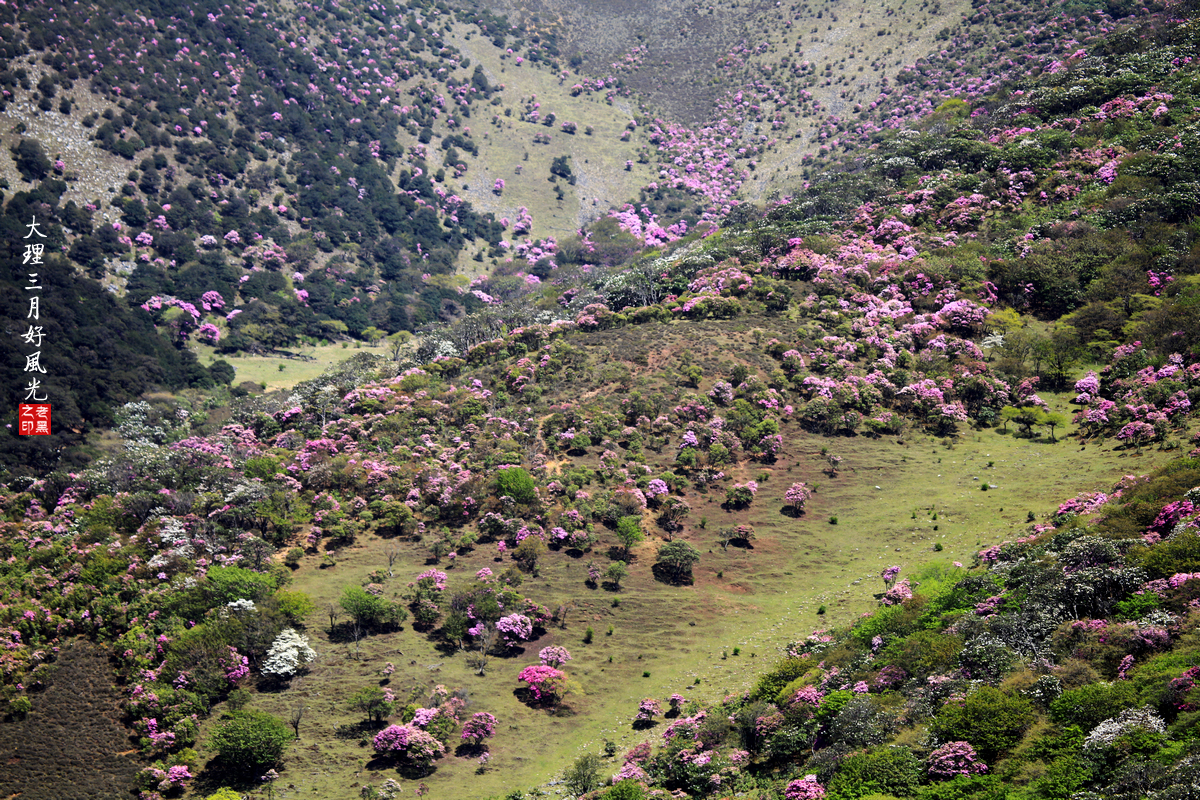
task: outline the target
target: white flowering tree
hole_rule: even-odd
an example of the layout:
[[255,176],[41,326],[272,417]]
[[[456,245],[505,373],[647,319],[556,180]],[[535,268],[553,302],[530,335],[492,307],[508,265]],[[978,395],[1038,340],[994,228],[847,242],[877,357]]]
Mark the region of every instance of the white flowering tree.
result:
[[262,667],[262,674],[275,676],[285,680],[290,679],[306,665],[316,659],[316,653],[309,645],[308,638],[292,628],[286,628],[277,636],[268,652],[267,658]]

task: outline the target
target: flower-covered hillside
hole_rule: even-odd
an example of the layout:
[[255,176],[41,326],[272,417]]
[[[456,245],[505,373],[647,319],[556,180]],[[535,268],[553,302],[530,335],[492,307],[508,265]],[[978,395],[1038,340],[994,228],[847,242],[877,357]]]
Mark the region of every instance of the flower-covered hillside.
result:
[[[628,750],[603,797],[649,797],[648,785],[698,795],[757,790],[762,798],[861,797],[883,794],[902,797],[1187,797],[1194,770],[1195,597],[1200,578],[1194,570],[1200,462],[1187,456],[1147,476],[1126,476],[1111,491],[1084,504],[1065,502],[1051,524],[1035,526],[1032,535],[981,550],[972,565],[935,563],[900,581],[901,566],[884,569],[880,608],[841,630],[822,629],[793,644],[752,689],[714,704],[679,704],[651,739]],[[638,718],[659,703],[647,698]]]

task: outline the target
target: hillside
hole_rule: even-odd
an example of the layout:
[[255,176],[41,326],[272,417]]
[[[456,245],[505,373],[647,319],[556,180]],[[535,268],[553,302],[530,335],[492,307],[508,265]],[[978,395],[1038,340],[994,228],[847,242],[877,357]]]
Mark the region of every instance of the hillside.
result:
[[[187,9],[0,7],[11,164],[27,182],[5,202],[7,263],[20,264],[27,215],[47,221],[47,383],[74,423],[43,444],[8,436],[1,499],[0,788],[24,797],[400,796],[786,797],[1191,797],[1196,741],[1193,704],[1200,364],[1197,354],[1197,25],[1192,8],[991,3],[965,8],[808,4],[720,8],[516,7],[267,4]],[[15,339],[26,327],[21,273],[12,270],[4,319]],[[60,755],[65,730],[81,718],[77,755]],[[709,89],[684,96],[678,87],[707,73]]]

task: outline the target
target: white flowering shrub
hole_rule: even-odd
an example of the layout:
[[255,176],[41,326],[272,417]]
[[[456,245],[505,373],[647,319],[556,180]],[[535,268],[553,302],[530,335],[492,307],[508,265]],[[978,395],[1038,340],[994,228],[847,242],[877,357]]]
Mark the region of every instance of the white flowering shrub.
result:
[[1097,725],[1089,734],[1084,744],[1084,750],[1104,749],[1111,746],[1122,736],[1136,729],[1140,729],[1157,734],[1165,734],[1166,728],[1164,721],[1154,710],[1147,706],[1136,709],[1127,709],[1117,716],[1106,720]]
[[315,660],[317,654],[309,645],[307,638],[292,628],[286,628],[277,636],[268,652],[268,656],[262,667],[263,674],[289,678],[296,674],[303,666]]

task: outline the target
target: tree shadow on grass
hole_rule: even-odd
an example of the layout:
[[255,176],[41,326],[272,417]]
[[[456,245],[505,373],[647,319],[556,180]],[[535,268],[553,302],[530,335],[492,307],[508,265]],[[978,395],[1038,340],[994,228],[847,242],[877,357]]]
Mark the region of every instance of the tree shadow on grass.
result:
[[255,684],[255,688],[259,693],[266,694],[279,694],[289,689],[292,681],[291,677],[287,677],[268,675],[261,675]]
[[262,777],[271,767],[247,770],[230,765],[218,757],[209,762],[196,776],[192,788],[197,791],[198,796],[206,796],[226,787],[235,790],[240,794],[250,792],[262,786]]
[[347,723],[337,726],[334,734],[336,738],[346,740],[353,740],[361,738],[363,735],[375,733],[387,726],[385,721],[373,721],[361,720],[353,723]]
[[671,585],[684,586],[690,586],[694,584],[694,577],[690,570],[685,573],[681,573],[661,563],[657,563],[652,566],[652,572],[656,581]]
[[569,706],[565,705],[560,697],[543,692],[541,699],[536,697],[529,687],[519,687],[513,690],[513,695],[523,704],[532,709],[548,711],[552,716],[561,717],[574,716],[576,712]]
[[454,749],[454,755],[459,758],[475,758],[489,751],[486,743],[476,744],[469,742],[463,742]]
[[799,519],[805,516],[805,511],[801,509],[797,509],[792,506],[783,506],[780,510],[781,515],[794,519]]
[[439,640],[434,644],[434,648],[442,655],[446,657],[451,657],[457,654],[461,648],[457,643],[444,640]]
[[436,766],[432,764],[416,764],[399,759],[392,755],[386,753],[376,755],[365,763],[365,769],[375,772],[393,769],[403,778],[413,780],[427,777],[436,771]]
[[[334,644],[350,644],[355,641],[354,630],[354,624],[351,620],[338,623],[327,631],[328,640]],[[402,632],[405,626],[398,624],[385,624],[383,625],[369,626],[365,625],[361,626],[359,634],[360,641],[376,634]]]

